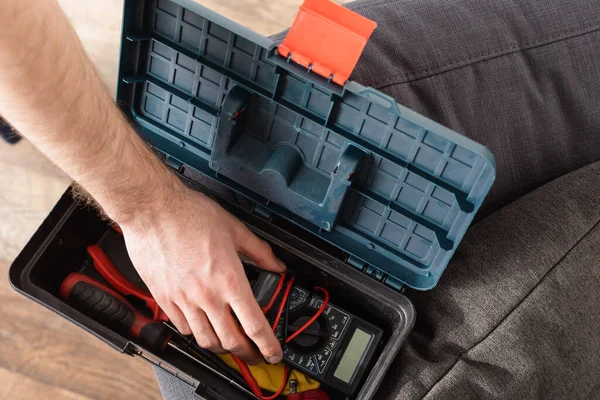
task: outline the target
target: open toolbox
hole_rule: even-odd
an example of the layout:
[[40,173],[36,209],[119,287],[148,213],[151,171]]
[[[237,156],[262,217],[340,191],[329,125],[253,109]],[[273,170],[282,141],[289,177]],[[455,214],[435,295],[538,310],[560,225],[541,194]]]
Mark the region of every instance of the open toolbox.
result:
[[[494,158],[484,147],[404,107],[382,93],[347,80],[376,24],[326,0],[306,0],[287,38],[280,46],[189,0],[125,0],[125,6],[117,101],[143,138],[186,184],[214,199],[268,243],[300,283],[327,288],[333,304],[373,329],[365,352],[352,360],[343,353],[356,344],[360,328],[324,326],[328,339],[311,344],[311,352],[285,345],[287,365],[322,378],[322,389],[333,399],[372,399],[415,321],[415,310],[404,293],[406,289],[427,290],[435,286],[495,179]],[[10,283],[20,292],[65,317],[123,353],[139,356],[192,384],[199,399],[242,399],[255,398],[216,373],[196,364],[172,348],[151,349],[129,336],[86,315],[63,301],[59,294],[62,283],[71,272],[94,273],[86,253],[87,246],[99,244],[131,282],[144,286],[129,262],[122,238],[91,210],[78,204],[67,191],[10,268]],[[223,196],[218,187],[226,188],[237,196]],[[352,371],[340,373],[345,364]]]

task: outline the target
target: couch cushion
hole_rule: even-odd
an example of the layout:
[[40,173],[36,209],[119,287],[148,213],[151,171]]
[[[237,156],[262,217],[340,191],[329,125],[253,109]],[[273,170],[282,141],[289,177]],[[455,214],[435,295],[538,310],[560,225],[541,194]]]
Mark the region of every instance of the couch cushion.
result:
[[600,235],[600,163],[596,163],[551,182],[481,221],[469,230],[454,259],[436,289],[428,292],[412,292],[408,294],[417,309],[417,324],[389,373],[379,398],[508,398],[581,398],[598,386],[600,373]]

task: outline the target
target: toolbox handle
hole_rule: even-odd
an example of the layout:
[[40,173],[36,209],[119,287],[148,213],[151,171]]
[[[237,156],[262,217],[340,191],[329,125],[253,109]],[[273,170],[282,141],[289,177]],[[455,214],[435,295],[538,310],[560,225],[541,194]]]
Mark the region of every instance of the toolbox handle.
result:
[[258,113],[252,103],[259,99],[241,86],[235,85],[229,91],[223,103],[210,160],[209,167],[221,175],[252,189],[258,194],[269,200],[281,205],[309,221],[325,231],[332,231],[350,187],[368,156],[366,151],[354,145],[348,145],[340,152],[333,171],[327,175],[314,172],[315,166],[308,167],[299,147],[294,142],[282,141],[272,145],[254,139],[246,129],[246,121],[254,117],[251,113]]

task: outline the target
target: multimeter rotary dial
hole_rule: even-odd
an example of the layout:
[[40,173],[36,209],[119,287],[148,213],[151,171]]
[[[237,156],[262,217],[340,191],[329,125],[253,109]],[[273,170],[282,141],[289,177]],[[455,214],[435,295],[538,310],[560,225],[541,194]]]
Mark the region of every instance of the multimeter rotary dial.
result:
[[[315,353],[326,346],[329,336],[329,326],[326,318],[321,316],[288,344],[288,346],[298,354],[310,354]],[[305,315],[296,315],[291,318],[291,322],[288,328],[288,335],[292,334],[307,323],[311,317],[310,313],[304,312]]]

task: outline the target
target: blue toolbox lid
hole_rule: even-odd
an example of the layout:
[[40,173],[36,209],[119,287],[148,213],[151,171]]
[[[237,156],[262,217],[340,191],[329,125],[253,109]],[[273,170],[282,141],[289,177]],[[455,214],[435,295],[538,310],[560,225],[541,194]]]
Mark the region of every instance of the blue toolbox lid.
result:
[[[424,291],[435,286],[494,181],[495,163],[492,154],[484,147],[404,107],[382,93],[349,80],[341,87],[335,76],[320,76],[312,70],[312,59],[308,68],[296,63],[291,54],[282,57],[275,43],[189,0],[127,0],[125,11],[117,101],[133,120],[144,139],[167,156],[167,163],[177,168],[184,164],[200,171],[253,200],[263,212],[280,215],[349,254],[349,263],[398,290],[404,285]],[[314,6],[329,0],[306,0]]]

